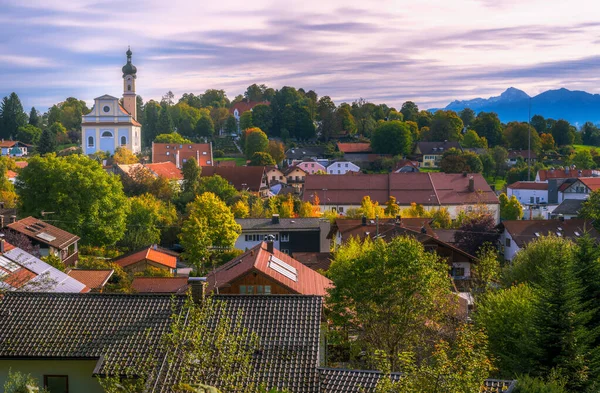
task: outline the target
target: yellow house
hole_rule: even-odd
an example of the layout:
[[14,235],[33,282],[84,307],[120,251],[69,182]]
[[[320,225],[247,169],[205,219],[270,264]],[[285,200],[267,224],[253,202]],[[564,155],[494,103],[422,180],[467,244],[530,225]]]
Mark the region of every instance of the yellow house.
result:
[[415,148],[414,154],[421,157],[419,161],[422,168],[438,168],[444,152],[452,148],[462,151],[462,148],[458,142],[451,142],[445,141],[443,142],[418,142]]

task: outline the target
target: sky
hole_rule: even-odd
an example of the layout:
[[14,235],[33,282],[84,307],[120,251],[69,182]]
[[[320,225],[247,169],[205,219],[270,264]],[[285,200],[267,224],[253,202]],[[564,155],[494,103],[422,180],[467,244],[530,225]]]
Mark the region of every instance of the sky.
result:
[[595,0],[370,0],[201,1],[195,0],[79,0],[0,0],[0,97],[15,91],[21,98],[26,111],[32,106],[42,111],[72,95],[93,104],[93,98],[105,94],[120,96],[123,88],[121,68],[126,62],[125,52],[130,44],[133,54],[133,63],[138,69],[137,92],[144,100],[157,99],[171,89],[177,98],[187,91],[198,95],[209,88],[224,89],[231,100],[253,82],[275,88],[286,86],[315,90],[320,96],[328,95],[338,104],[361,98],[399,108],[407,99],[416,102],[420,108],[443,107],[453,100],[494,96],[513,86],[533,95],[551,89],[564,88],[600,93],[600,22],[598,18],[600,7]]

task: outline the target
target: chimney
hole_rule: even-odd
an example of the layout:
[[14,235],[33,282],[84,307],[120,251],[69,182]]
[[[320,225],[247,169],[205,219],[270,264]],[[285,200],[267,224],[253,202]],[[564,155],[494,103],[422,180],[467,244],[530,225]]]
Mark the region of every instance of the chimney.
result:
[[[198,166],[201,166],[200,159],[200,154],[199,150],[196,150],[196,161]],[[211,163],[212,165],[212,160]]]
[[177,168],[180,168],[180,160],[179,151],[178,149],[175,153],[176,159],[176,163],[175,163]]
[[5,224],[4,219],[4,215],[0,215],[0,228],[4,228]]
[[426,228],[424,227],[426,226],[422,226],[420,230],[420,231],[422,234],[426,234],[427,232]]
[[366,216],[362,216],[362,226],[366,226],[367,224],[367,220]]
[[16,221],[16,215],[11,215],[10,218],[10,223],[15,223]]
[[474,180],[473,176],[470,176],[469,179],[469,183],[468,188],[469,192],[473,192],[475,191]]
[[207,280],[206,277],[188,277],[188,285],[191,291],[192,298],[195,303],[201,303],[206,295]]
[[273,214],[272,217],[272,224],[278,224],[280,223],[279,214]]
[[570,169],[567,165],[565,168],[564,166],[565,174],[568,175],[570,174]]
[[0,202],[0,208],[3,209],[4,209],[5,205],[5,202]]
[[267,251],[271,254],[275,253],[274,252],[274,236],[272,235],[267,235],[265,238],[265,239],[267,246]]
[[0,239],[0,254],[4,254],[5,252],[5,241],[2,237],[2,239]]

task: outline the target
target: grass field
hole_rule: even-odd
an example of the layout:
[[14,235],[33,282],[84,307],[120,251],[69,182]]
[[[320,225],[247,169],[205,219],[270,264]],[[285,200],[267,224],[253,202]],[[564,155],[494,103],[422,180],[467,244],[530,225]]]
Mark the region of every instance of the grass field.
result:
[[246,159],[243,157],[224,157],[220,158],[215,158],[215,161],[234,161],[236,162],[236,166],[242,166],[246,165]]
[[594,150],[599,148],[595,146],[581,145],[573,145],[574,148],[576,152],[582,151],[585,150]]
[[506,185],[506,180],[502,178],[498,178],[494,181],[493,177],[487,177],[485,178],[489,185],[493,185],[495,186],[495,190],[500,191],[504,190],[504,189]]
[[440,172],[439,168],[433,168],[419,167],[419,171],[421,172],[428,173],[436,172]]

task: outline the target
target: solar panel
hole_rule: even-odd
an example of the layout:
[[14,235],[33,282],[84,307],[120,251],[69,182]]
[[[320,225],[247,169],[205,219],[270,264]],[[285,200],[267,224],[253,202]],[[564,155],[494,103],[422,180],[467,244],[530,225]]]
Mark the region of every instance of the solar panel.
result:
[[269,267],[295,282],[297,282],[297,270],[292,266],[286,263],[280,259],[274,256],[271,256],[269,262]]
[[43,232],[36,235],[36,237],[38,237],[48,242],[52,242],[53,241],[57,238],[47,233]]
[[0,267],[1,267],[9,271],[9,272],[13,272],[19,269],[20,267],[19,265],[2,256],[0,256]]

